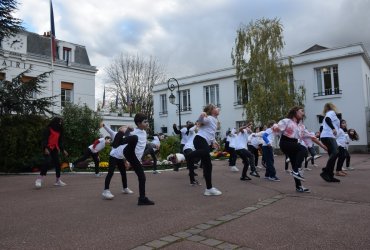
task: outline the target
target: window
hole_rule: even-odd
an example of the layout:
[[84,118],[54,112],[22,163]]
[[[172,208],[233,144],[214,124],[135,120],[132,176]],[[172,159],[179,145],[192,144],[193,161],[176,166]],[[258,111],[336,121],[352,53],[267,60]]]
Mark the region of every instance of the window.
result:
[[180,111],[191,111],[190,96],[190,89],[186,89],[188,90],[184,90],[180,91],[180,96],[181,104],[180,102],[182,110]]
[[167,108],[167,98],[166,94],[162,94],[161,96],[160,94],[160,110],[159,114],[161,115],[166,114],[168,113]]
[[[34,77],[26,76],[22,76],[21,81],[22,83],[26,84],[30,82],[32,80],[36,78]],[[37,97],[37,96],[36,92],[33,92],[32,94],[32,98],[36,99]]]
[[238,81],[235,81],[234,83],[235,89],[235,93],[236,101],[234,102],[234,106],[238,105],[242,105],[246,103],[249,99],[249,97],[247,89],[242,86]]
[[119,128],[123,125],[110,125],[111,130],[116,131],[114,132],[118,132]]
[[217,83],[216,85],[212,85],[206,86],[204,88],[205,101],[205,105],[212,104],[216,105],[216,106],[220,107],[219,98],[219,87]]
[[339,88],[339,83],[338,66],[336,65],[334,66],[328,66],[316,69],[315,68],[316,73],[317,85],[318,92],[314,94],[315,98],[317,96],[323,96],[330,95],[341,94],[342,91]]
[[71,48],[65,47],[63,47],[63,60],[67,62],[67,63],[71,61]]
[[294,89],[295,91],[294,84],[294,76],[293,72],[290,72],[288,75],[288,82],[289,92],[290,94],[294,94]]
[[161,128],[161,133],[166,134],[167,134],[168,130],[167,127],[163,126]]
[[63,82],[61,84],[61,106],[64,107],[67,102],[73,103],[73,83]]

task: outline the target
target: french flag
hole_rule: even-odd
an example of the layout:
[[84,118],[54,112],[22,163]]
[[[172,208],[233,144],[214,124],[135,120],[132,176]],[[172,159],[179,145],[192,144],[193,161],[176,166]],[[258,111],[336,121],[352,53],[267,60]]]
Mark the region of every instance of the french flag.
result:
[[51,52],[53,60],[54,63],[56,59],[56,46],[55,33],[54,18],[52,2],[52,0],[50,0],[50,13],[51,35]]

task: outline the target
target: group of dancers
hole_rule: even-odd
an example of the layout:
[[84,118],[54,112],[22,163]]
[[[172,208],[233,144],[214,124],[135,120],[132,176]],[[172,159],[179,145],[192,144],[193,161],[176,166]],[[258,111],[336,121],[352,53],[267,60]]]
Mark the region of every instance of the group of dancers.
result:
[[[325,116],[319,139],[315,133],[309,131],[302,122],[305,115],[303,107],[296,106],[290,109],[286,117],[278,122],[272,121],[268,123],[266,129],[256,128],[252,131],[252,122],[248,122],[244,127],[228,131],[225,146],[226,150],[230,153],[229,164],[231,171],[239,171],[235,164],[238,155],[243,161],[243,169],[239,180],[246,181],[251,180],[247,173],[250,165],[250,176],[260,177],[257,170],[259,153],[257,148],[262,147],[263,163],[266,169],[264,177],[271,181],[279,181],[274,164],[274,154],[273,147],[275,138],[279,136],[279,147],[289,160],[292,166],[290,173],[294,178],[296,192],[311,192],[301,184],[305,179],[300,170],[305,159],[307,164],[309,151],[314,160],[313,143],[318,145],[328,152],[329,156],[328,162],[320,176],[327,182],[340,182],[334,176],[334,165],[338,158],[336,176],[345,176],[342,166],[347,158],[347,168],[350,168],[350,157],[348,151],[349,140],[358,140],[358,136],[355,130],[351,129],[346,130],[346,121],[340,122],[336,114],[336,107],[331,103],[326,103],[323,112]],[[100,125],[111,135],[97,140],[85,150],[85,154],[70,165],[72,170],[80,162],[92,156],[95,166],[95,175],[100,177],[99,168],[99,159],[98,152],[111,143],[112,147],[109,158],[108,174],[106,175],[102,197],[109,200],[115,198],[109,188],[115,168],[119,169],[122,181],[122,194],[133,194],[132,190],[128,188],[126,170],[129,164],[134,170],[138,178],[139,186],[139,192],[138,205],[154,205],[153,201],[146,197],[145,187],[146,179],[142,164],[142,160],[145,155],[150,154],[153,160],[153,173],[158,173],[156,166],[156,153],[160,146],[160,138],[156,135],[149,144],[147,138],[148,121],[144,114],[139,113],[134,116],[134,121],[137,127],[123,126],[116,132],[103,124]],[[205,196],[217,196],[223,193],[212,185],[212,164],[210,151],[220,147],[216,139],[216,132],[220,127],[218,116],[220,112],[219,108],[212,104],[208,104],[199,116],[195,124],[189,121],[184,128],[178,129],[174,123],[174,132],[181,135],[181,152],[185,157],[191,186],[200,185],[200,182],[196,179],[195,164],[200,161],[203,171],[203,176],[206,183]],[[41,188],[47,169],[50,164],[55,167],[56,175],[55,186],[63,186],[67,185],[60,179],[60,170],[59,153],[63,152],[67,157],[68,153],[64,150],[63,141],[63,122],[61,118],[54,117],[45,131],[43,146],[45,160],[35,184],[36,188]]]

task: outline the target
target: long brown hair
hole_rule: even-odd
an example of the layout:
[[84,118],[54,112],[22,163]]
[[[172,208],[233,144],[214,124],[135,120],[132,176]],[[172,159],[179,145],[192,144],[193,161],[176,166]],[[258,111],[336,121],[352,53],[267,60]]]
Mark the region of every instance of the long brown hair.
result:
[[295,106],[291,108],[288,112],[286,117],[290,119],[292,119],[297,115],[295,114],[299,111],[297,110],[304,109],[302,106]]

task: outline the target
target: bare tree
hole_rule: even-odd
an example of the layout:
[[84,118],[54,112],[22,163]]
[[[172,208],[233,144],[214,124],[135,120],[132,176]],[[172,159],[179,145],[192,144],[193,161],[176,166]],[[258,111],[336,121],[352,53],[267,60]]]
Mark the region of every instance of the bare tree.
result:
[[144,58],[136,54],[135,56],[121,53],[105,70],[108,80],[113,86],[110,90],[114,96],[118,94],[118,107],[126,111],[131,113],[141,112],[146,114],[150,120],[153,116],[153,102],[152,89],[155,84],[165,81],[165,76],[163,68],[154,57]]

